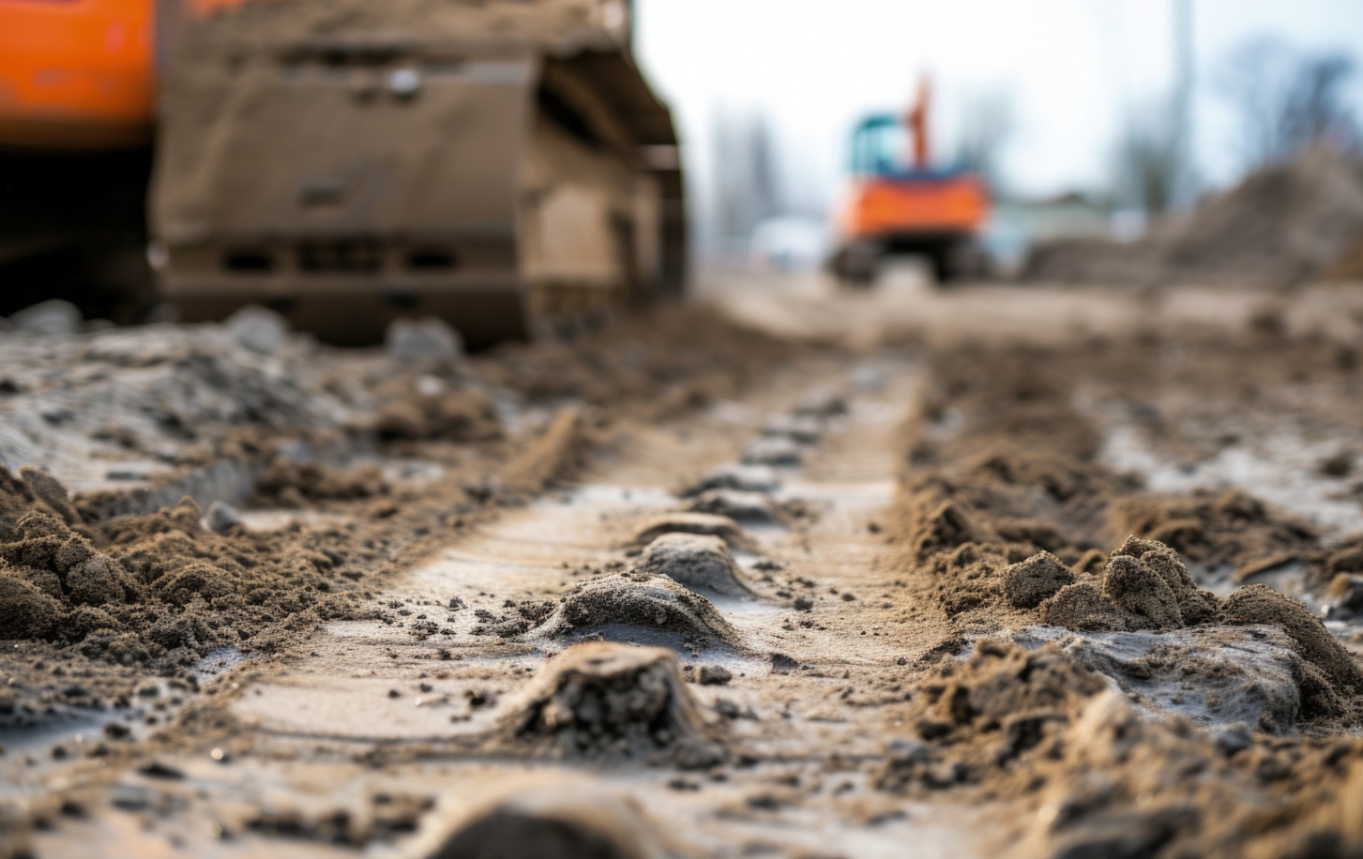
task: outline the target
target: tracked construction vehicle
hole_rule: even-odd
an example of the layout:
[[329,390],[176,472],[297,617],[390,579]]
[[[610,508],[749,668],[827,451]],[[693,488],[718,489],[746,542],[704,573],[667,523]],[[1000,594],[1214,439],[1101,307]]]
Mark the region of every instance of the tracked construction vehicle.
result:
[[224,9],[187,28],[178,42],[163,89],[151,201],[152,253],[163,296],[186,322],[220,318],[251,302],[268,306],[325,340],[342,345],[374,342],[393,318],[434,315],[449,320],[472,346],[585,324],[624,306],[680,292],[684,280],[685,218],[675,132],[669,111],[651,92],[630,54],[630,7],[619,0],[503,0],[286,0]]
[[906,116],[872,115],[860,122],[853,135],[850,190],[838,222],[839,246],[829,265],[844,283],[863,286],[873,283],[884,260],[896,255],[924,257],[937,283],[984,274],[989,264],[978,244],[978,235],[989,214],[989,192],[982,177],[968,170],[933,164],[929,142],[930,89],[927,79],[922,80],[915,104]]

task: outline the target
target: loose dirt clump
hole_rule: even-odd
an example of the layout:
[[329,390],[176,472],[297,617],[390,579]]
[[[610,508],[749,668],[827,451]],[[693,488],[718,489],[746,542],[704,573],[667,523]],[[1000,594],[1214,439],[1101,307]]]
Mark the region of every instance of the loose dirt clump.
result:
[[528,634],[536,637],[559,638],[598,635],[609,639],[634,638],[680,639],[694,646],[721,644],[736,647],[740,646],[739,634],[705,598],[686,589],[667,576],[642,571],[603,576],[579,585],[567,594],[559,606],[543,623]]
[[947,660],[922,684],[915,699],[910,723],[924,741],[953,750],[949,756],[925,746],[909,744],[890,751],[890,758],[877,780],[881,789],[902,790],[914,784],[933,789],[980,780],[997,767],[1005,765],[1044,744],[1057,745],[1064,726],[1072,720],[1081,701],[1107,688],[1103,676],[1080,666],[1053,645],[1032,651],[1004,642],[981,639],[966,660]]
[[1177,554],[1159,542],[1131,538],[1115,551],[1105,565],[1101,576],[1084,576],[1087,580],[1067,585],[1039,604],[1042,622],[1078,629],[1099,630],[1175,629],[1212,620],[1216,616],[1218,602],[1215,596],[1196,587]]
[[476,809],[455,824],[452,831],[435,836],[431,847],[416,846],[406,855],[418,859],[544,859],[548,857],[574,857],[578,859],[659,859],[662,855],[651,827],[633,803],[602,793],[594,783],[572,781],[562,784],[513,783],[502,790],[506,795]]
[[367,499],[387,494],[390,488],[379,469],[373,465],[362,465],[347,471],[318,461],[296,461],[277,456],[262,476],[256,487],[256,500],[265,505],[300,509],[315,501]]
[[803,448],[796,442],[788,437],[762,437],[752,442],[743,450],[741,458],[744,465],[757,466],[785,466],[792,467],[801,465],[804,458]]
[[44,639],[50,634],[64,613],[61,603],[30,582],[6,570],[0,571],[0,625],[6,632],[6,637],[26,639]]
[[1340,695],[1355,695],[1363,690],[1363,672],[1354,658],[1330,633],[1321,621],[1300,602],[1275,592],[1264,585],[1253,585],[1237,589],[1223,604],[1222,614],[1226,622],[1234,624],[1265,624],[1281,628],[1292,641],[1299,656],[1320,670]]
[[746,583],[725,542],[717,537],[678,533],[663,534],[648,545],[636,563],[636,568],[640,571],[669,577],[686,588],[733,597],[750,597],[753,593]]
[[421,391],[421,381],[433,382],[428,387],[443,388],[444,382],[436,377],[430,376],[418,379],[412,390],[380,407],[374,421],[374,429],[382,441],[426,441],[437,440],[464,443],[490,441],[502,438],[503,430],[497,414],[495,401],[487,391],[474,386],[452,391],[439,390],[429,393]]
[[780,486],[780,481],[773,469],[763,466],[730,465],[719,469],[678,492],[681,497],[695,497],[709,491],[723,489],[749,492],[770,493],[776,491]]
[[551,659],[527,695],[525,703],[504,723],[511,740],[557,756],[608,761],[644,760],[667,761],[687,767],[709,766],[723,757],[719,749],[708,742],[699,709],[680,677],[676,656],[670,649],[599,642],[580,643]]
[[1296,560],[1309,560],[1319,552],[1319,531],[1294,517],[1269,511],[1265,504],[1242,490],[1230,489],[1215,497],[1171,498],[1134,497],[1121,499],[1113,505],[1112,527],[1168,546],[1184,557],[1197,562],[1228,562],[1234,565],[1233,579],[1239,581],[1255,573]]
[[1003,588],[1010,602],[1016,608],[1034,608],[1062,588],[1075,582],[1075,574],[1070,568],[1048,552],[1042,552],[1008,568],[1003,574]]
[[725,516],[700,513],[669,513],[651,517],[640,525],[629,544],[635,546],[645,546],[664,534],[681,533],[718,537],[733,549],[745,549],[754,548],[754,543],[735,521]]
[[786,524],[787,516],[767,495],[755,492],[721,489],[703,492],[690,506],[690,512],[718,515],[740,522],[755,522],[767,524]]

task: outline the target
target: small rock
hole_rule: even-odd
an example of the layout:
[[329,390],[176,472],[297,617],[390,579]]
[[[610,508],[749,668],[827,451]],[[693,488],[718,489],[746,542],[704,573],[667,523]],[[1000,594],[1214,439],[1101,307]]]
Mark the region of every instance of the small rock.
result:
[[231,505],[219,500],[211,503],[205,515],[205,526],[211,531],[218,534],[225,534],[241,522],[241,516],[239,511]]
[[1322,475],[1334,478],[1347,477],[1354,469],[1355,452],[1349,449],[1343,449],[1321,461],[1319,465],[1319,470]]
[[849,380],[852,386],[857,390],[864,393],[871,393],[879,391],[885,386],[885,375],[883,371],[876,367],[868,365],[862,365],[853,369],[849,375]]
[[704,665],[700,667],[699,676],[699,681],[701,685],[724,685],[730,682],[733,676],[729,670],[719,665]]
[[548,784],[529,780],[504,786],[492,801],[454,819],[453,827],[438,820],[421,822],[422,830],[435,827],[429,848],[414,854],[428,859],[510,859],[524,857],[598,857],[614,859],[651,859],[665,854],[651,824],[643,818],[636,803],[606,792],[598,785],[585,780]]
[[238,346],[263,355],[273,355],[283,344],[290,330],[288,322],[278,313],[257,305],[247,305],[231,315],[224,323],[233,342]]
[[82,320],[81,314],[74,304],[60,299],[52,299],[28,307],[13,314],[10,319],[18,332],[46,336],[69,336],[79,333]]
[[442,320],[432,317],[419,320],[396,320],[390,324],[386,334],[386,348],[391,357],[402,363],[454,363],[461,357],[463,350],[462,340],[457,332]]

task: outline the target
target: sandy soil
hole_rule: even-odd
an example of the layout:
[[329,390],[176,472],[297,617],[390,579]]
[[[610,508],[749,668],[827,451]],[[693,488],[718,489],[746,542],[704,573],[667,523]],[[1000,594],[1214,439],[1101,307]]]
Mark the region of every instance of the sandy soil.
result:
[[[1358,480],[1363,292],[1338,286],[1281,295],[967,286],[939,293],[902,268],[873,291],[844,293],[818,278],[709,277],[698,293],[711,308],[632,320],[585,342],[434,362],[322,350],[290,335],[262,354],[227,328],[8,339],[0,434],[7,471],[0,498],[1,743],[0,843],[10,856],[905,856],[1358,856],[1363,788],[1363,673],[1353,653],[1363,640],[1363,496]],[[112,480],[89,464],[99,454],[147,466]],[[109,361],[114,341],[127,354],[159,342],[160,361]],[[272,405],[232,412],[240,389]]]

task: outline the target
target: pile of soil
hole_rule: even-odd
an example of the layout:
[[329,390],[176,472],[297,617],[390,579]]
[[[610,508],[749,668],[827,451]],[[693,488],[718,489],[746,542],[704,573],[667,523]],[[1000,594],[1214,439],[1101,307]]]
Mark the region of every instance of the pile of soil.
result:
[[912,723],[919,737],[966,752],[946,758],[925,744],[906,743],[891,749],[888,761],[878,777],[879,788],[900,791],[915,785],[936,789],[966,782],[977,782],[997,768],[1035,750],[1040,756],[1050,755],[1083,700],[1104,690],[1108,682],[1099,674],[1077,664],[1052,644],[1032,652],[1005,642],[980,639],[967,659],[945,661],[920,687],[914,699]]
[[345,610],[340,596],[382,561],[380,547],[365,549],[353,544],[353,528],[255,533],[236,527],[221,535],[202,527],[203,511],[190,499],[150,515],[117,517],[106,522],[87,522],[68,500],[60,484],[32,469],[24,469],[18,479],[0,468],[0,571],[6,594],[0,613],[12,621],[5,625],[6,638],[49,642],[76,648],[84,656],[118,664],[192,662],[215,648],[269,649],[277,638]]
[[671,762],[689,768],[710,766],[722,759],[722,752],[708,742],[699,709],[681,678],[675,653],[671,649],[589,641],[567,649],[548,663],[521,707],[505,722],[509,735],[516,742],[565,757],[612,761],[635,759]]
[[636,570],[669,577],[685,588],[732,597],[750,597],[752,593],[725,542],[718,537],[679,533],[661,535],[647,545],[636,564]]
[[624,636],[634,638],[680,639],[693,647],[719,644],[740,647],[740,635],[706,598],[688,590],[667,576],[636,571],[603,576],[575,586],[543,623],[528,634],[535,637],[560,638],[593,635],[614,639]]
[[1037,245],[1022,268],[1021,279],[1029,281],[1146,286],[1187,283],[1282,289],[1331,272],[1363,234],[1363,165],[1346,156],[1321,148],[1304,152],[1292,162],[1265,167],[1234,188],[1203,203],[1183,221],[1160,225],[1148,239],[1128,244],[1092,239],[1063,239]]
[[566,783],[542,784],[525,778],[506,786],[503,794],[457,821],[449,833],[433,833],[432,845],[419,845],[409,854],[447,859],[539,859],[557,856],[582,857],[586,859],[659,859],[664,855],[655,832],[635,804],[603,792],[591,782],[571,780]]
[[686,512],[661,514],[647,519],[639,526],[630,544],[637,547],[646,546],[662,535],[675,533],[690,534],[717,537],[732,549],[754,549],[754,543],[735,521],[725,516],[711,514]]

